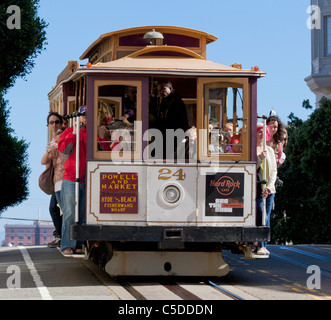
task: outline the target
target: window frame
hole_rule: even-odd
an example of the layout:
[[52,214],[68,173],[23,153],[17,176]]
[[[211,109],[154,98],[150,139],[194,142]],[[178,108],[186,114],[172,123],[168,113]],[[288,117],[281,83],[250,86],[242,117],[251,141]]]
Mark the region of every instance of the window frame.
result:
[[[197,91],[197,126],[198,130],[197,141],[197,152],[198,160],[210,162],[211,161],[250,161],[251,135],[251,114],[249,78],[224,78],[216,77],[214,78],[198,78]],[[210,153],[208,148],[209,126],[208,127],[209,120],[209,116],[207,108],[205,108],[204,91],[205,85],[211,85],[214,84],[219,84],[219,88],[225,87],[242,88],[243,92],[243,123],[242,138],[243,148],[242,153],[224,153],[214,154]],[[202,129],[208,129],[206,130],[200,130]]]
[[[142,132],[141,128],[142,120],[142,81],[138,80],[94,80],[94,106],[93,110],[94,114],[93,129],[93,158],[98,160],[127,161],[135,159],[141,159],[142,151]],[[99,87],[106,86],[110,86],[113,85],[120,85],[137,88],[136,113],[136,120],[135,135],[136,147],[135,151],[122,151],[118,152],[110,151],[102,151],[98,150],[98,145],[97,141],[98,133],[98,109],[99,91]],[[122,107],[122,112],[124,110]]]

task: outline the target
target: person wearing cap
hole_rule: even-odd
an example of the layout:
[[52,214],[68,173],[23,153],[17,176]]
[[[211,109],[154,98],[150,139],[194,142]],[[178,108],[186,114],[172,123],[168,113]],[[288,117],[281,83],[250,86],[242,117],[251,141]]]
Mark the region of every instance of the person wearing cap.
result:
[[64,170],[61,194],[61,201],[63,214],[61,246],[61,252],[65,255],[82,252],[81,244],[70,238],[70,231],[71,225],[75,223],[75,198],[76,164],[76,142],[77,124],[81,125],[79,132],[79,223],[84,223],[85,207],[85,185],[86,163],[86,106],[81,106],[79,110],[79,121],[72,127],[66,129],[60,137],[58,144],[58,150],[63,153],[66,157],[64,164]]

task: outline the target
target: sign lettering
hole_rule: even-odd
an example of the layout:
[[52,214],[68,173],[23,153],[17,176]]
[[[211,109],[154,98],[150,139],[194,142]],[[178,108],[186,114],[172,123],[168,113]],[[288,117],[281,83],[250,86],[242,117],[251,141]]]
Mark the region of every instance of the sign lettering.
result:
[[100,173],[100,213],[105,214],[138,214],[138,173],[125,173]]

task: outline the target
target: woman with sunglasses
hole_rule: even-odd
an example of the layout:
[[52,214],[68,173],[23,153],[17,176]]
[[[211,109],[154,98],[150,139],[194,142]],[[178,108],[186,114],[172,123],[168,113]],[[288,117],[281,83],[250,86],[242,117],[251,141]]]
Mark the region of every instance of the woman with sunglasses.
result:
[[42,165],[50,166],[51,160],[54,167],[54,178],[55,194],[51,196],[49,208],[50,213],[55,229],[54,236],[55,234],[55,240],[48,244],[49,247],[58,247],[60,244],[62,224],[62,217],[60,213],[60,210],[57,204],[59,204],[61,208],[60,200],[60,196],[61,184],[64,170],[63,166],[64,162],[64,155],[60,154],[58,150],[58,144],[59,138],[63,130],[62,126],[63,122],[62,116],[55,112],[51,112],[47,117],[47,126],[49,127],[52,140],[47,144],[46,151],[41,160]]

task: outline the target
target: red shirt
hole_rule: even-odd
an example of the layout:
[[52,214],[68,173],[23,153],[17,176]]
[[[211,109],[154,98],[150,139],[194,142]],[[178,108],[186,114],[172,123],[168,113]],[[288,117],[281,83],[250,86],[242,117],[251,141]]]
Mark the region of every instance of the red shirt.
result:
[[[64,164],[64,172],[63,179],[74,181],[76,180],[76,135],[72,133],[73,131],[73,127],[66,129],[61,135],[58,144],[58,150],[63,153],[66,157]],[[79,146],[79,179],[85,179],[86,167],[86,128],[84,127],[80,129]]]

